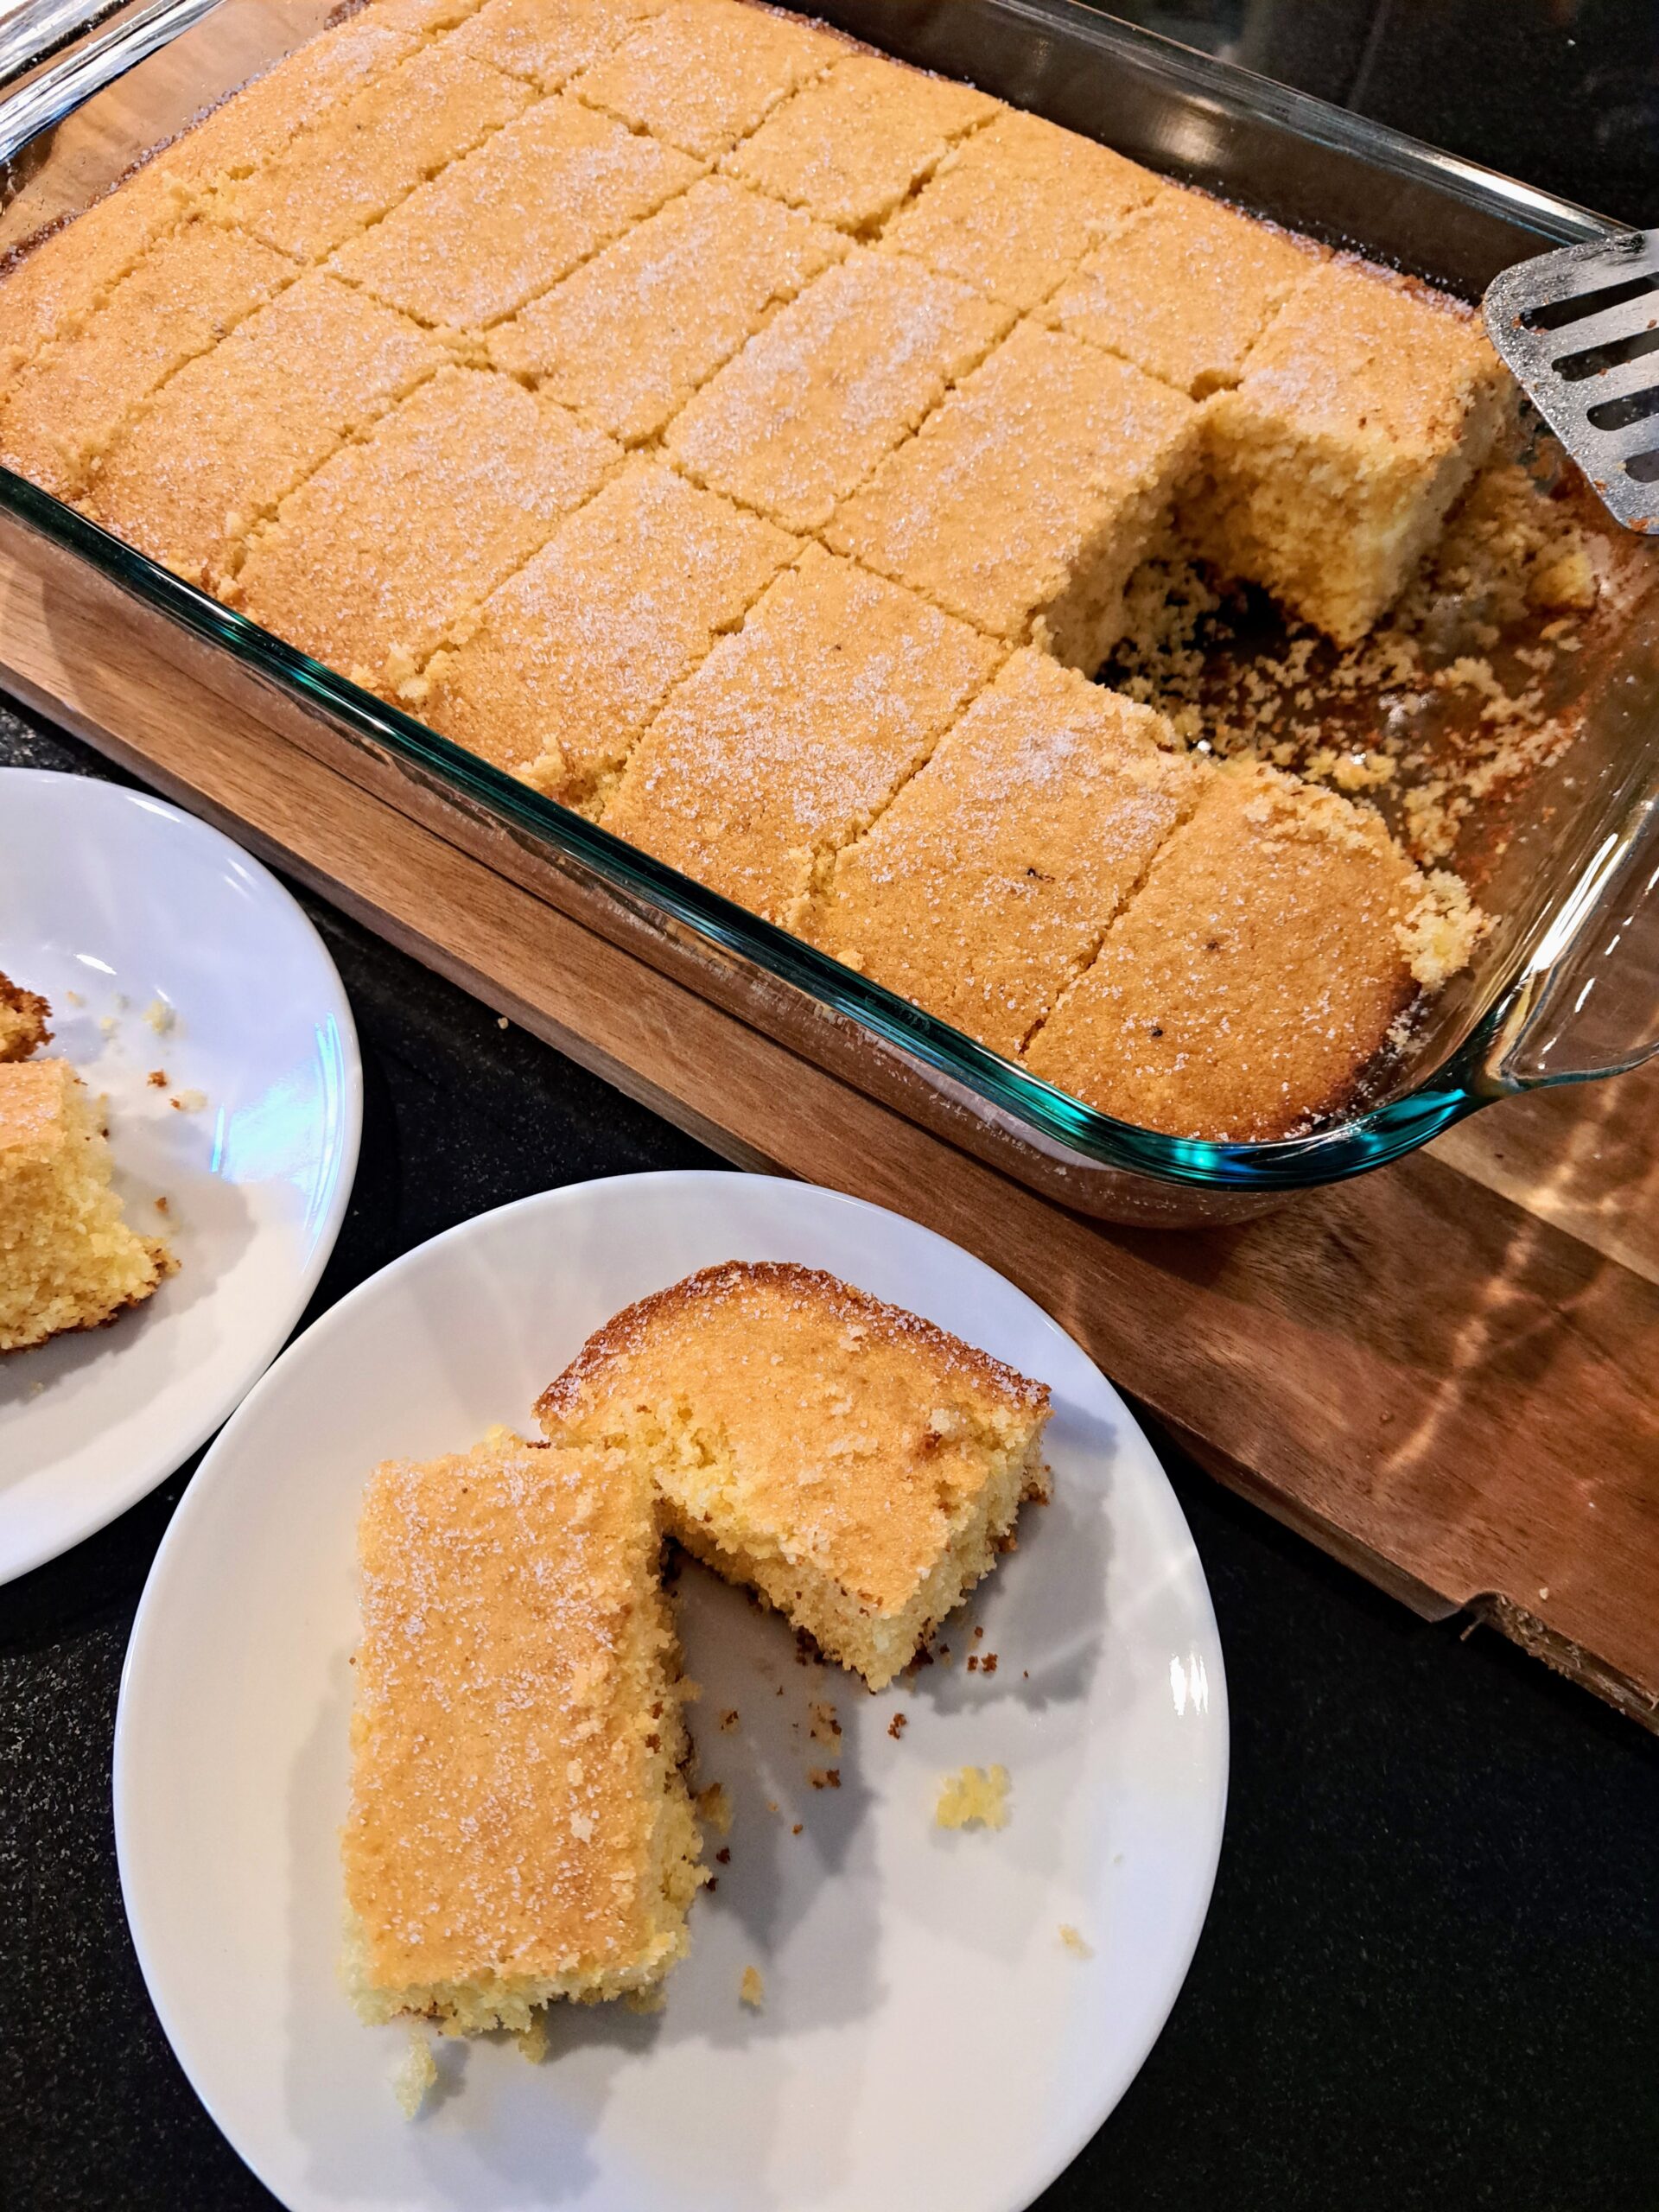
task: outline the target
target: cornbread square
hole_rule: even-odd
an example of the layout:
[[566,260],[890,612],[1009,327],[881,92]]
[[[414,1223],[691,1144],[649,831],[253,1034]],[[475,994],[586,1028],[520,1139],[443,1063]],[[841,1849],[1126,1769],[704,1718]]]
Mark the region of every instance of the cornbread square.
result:
[[216,343],[234,323],[296,279],[294,264],[256,241],[192,219],[157,240],[73,338],[22,371],[0,397],[0,460],[61,498],[75,495],[118,430],[170,373]]
[[724,160],[729,172],[823,220],[858,234],[878,226],[944,157],[954,142],[998,113],[998,103],[968,86],[931,76],[876,55],[856,53],[836,63],[823,77],[793,95]]
[[1399,936],[1419,880],[1375,813],[1262,766],[1233,764],[1216,772],[1195,812],[1154,860],[1144,886],[1108,932],[1098,957],[1036,1035],[1024,1057],[1033,1073],[1122,1120],[1183,1136],[1241,1141],[1282,1138],[1344,1101],[1414,994]]
[[149,1297],[175,1265],[162,1241],[141,1239],[126,1224],[111,1183],[112,1160],[95,1106],[69,1063],[59,1058],[0,1064],[0,1352],[27,1349],[59,1332],[100,1326]]
[[655,437],[701,384],[734,353],[776,305],[789,300],[846,250],[839,234],[726,179],[705,178],[627,233],[490,335],[490,358],[501,369],[537,380],[544,389],[628,444]]
[[346,445],[281,505],[274,520],[251,539],[237,578],[234,599],[253,620],[360,683],[391,697],[410,683],[450,628],[535,552],[563,517],[590,494],[620,457],[620,448],[562,409],[490,371],[448,367],[423,385],[360,441]]
[[1355,643],[1393,601],[1456,497],[1490,451],[1513,405],[1514,385],[1477,325],[1391,283],[1346,265],[1320,266],[1294,292],[1249,355],[1237,386],[1208,403],[1209,483],[1192,520],[1201,550],[1227,573],[1262,584],[1339,644]]
[[353,233],[383,217],[416,187],[515,117],[533,99],[530,87],[441,41],[426,46],[299,135],[289,148],[246,179],[230,182],[213,196],[214,213],[303,264],[318,264]]
[[496,1430],[469,1452],[425,1462],[385,1462],[370,1476],[359,1529],[363,1637],[356,1656],[351,1803],[342,1841],[353,1995],[365,2019],[425,2016],[449,2034],[532,2030],[537,2008],[562,1997],[590,2001],[654,1986],[687,1950],[686,1908],[701,1881],[699,1838],[682,1770],[686,1753],[676,1643],[658,1573],[660,1537],[648,1478],[620,1456],[590,1447],[549,1447]]
[[667,0],[490,0],[454,35],[453,46],[550,92],[561,89],[570,78],[609,54],[642,19],[657,10]]
[[572,100],[556,97],[542,102],[404,200],[388,218],[351,242],[329,264],[336,272],[424,322],[461,329],[498,321],[548,287],[613,237],[689,184],[698,173],[694,162]]
[[182,368],[111,446],[85,502],[96,520],[168,566],[197,581],[223,580],[248,531],[344,440],[448,359],[442,347],[416,326],[322,273],[313,272],[236,327],[217,347]]
[[807,935],[828,952],[1010,1057],[1097,950],[1109,923],[1198,795],[1203,767],[1160,747],[1174,741],[1163,717],[1086,681],[1039,653],[1017,651],[864,836],[839,854],[827,891],[808,918]]
[[573,81],[579,97],[693,156],[710,160],[755,127],[777,104],[848,50],[847,42],[833,34],[742,0],[672,0],[614,51]]
[[597,1332],[537,1405],[550,1438],[614,1449],[656,1480],[669,1532],[725,1579],[755,1589],[832,1657],[880,1690],[913,1657],[929,1634],[995,1562],[1024,1499],[1046,1494],[1041,1434],[1049,1414],[1049,1390],[927,1321],[818,1271],[785,1263],[734,1262],[702,1271],[626,1310]]
[[797,540],[640,457],[555,532],[538,554],[486,601],[473,634],[431,664],[419,711],[435,729],[564,803],[596,814],[609,793],[634,742],[677,682],[705,656],[717,634],[734,627],[778,569],[798,551]]
[[48,1026],[52,1010],[45,997],[21,987],[0,972],[0,1064],[22,1061],[51,1039],[53,1033]]
[[604,826],[770,920],[791,928],[836,851],[864,829],[992,672],[999,655],[988,640],[912,594],[813,546],[759,599],[739,632],[721,639],[641,738],[602,817]]
[[1158,177],[1105,148],[1028,113],[1008,109],[955,149],[883,234],[883,245],[917,257],[936,270],[956,277],[1022,312],[1039,305],[1138,206],[1151,199],[1160,185]]
[[798,532],[817,529],[887,452],[919,423],[951,384],[984,357],[1011,317],[965,287],[912,264],[855,245],[846,260],[828,270],[775,317],[693,398],[668,430],[665,447],[676,463],[710,488],[725,492]]
[[1169,520],[1177,492],[1192,473],[1198,451],[1199,411],[1183,396],[1097,349],[1030,321],[1022,323],[835,515],[825,542],[1010,642],[1035,642],[1088,674],[1099,665],[1123,628],[1123,585]]
[[1237,383],[1249,350],[1289,294],[1317,265],[1316,250],[1196,192],[1166,185],[1065,283],[1048,306],[1051,318],[1076,336],[1104,346],[1197,399]]

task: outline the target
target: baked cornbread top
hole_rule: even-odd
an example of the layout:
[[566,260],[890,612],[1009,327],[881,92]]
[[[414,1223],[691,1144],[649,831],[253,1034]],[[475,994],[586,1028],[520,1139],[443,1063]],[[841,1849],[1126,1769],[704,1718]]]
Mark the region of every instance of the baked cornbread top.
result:
[[546,1975],[636,1955],[654,1933],[650,1841],[658,1815],[649,1742],[660,1715],[651,1709],[658,1537],[647,1480],[624,1459],[594,1449],[533,1445],[499,1430],[468,1452],[424,1462],[386,1461],[370,1478],[359,1529],[363,1633],[356,1660],[353,1797],[342,1841],[347,1900],[360,1925],[365,1981],[389,1993],[495,1974]]
[[22,1061],[53,1038],[48,1024],[52,1011],[47,999],[20,986],[0,972],[0,1064]]
[[996,1467],[1032,1444],[1048,1413],[1048,1389],[917,1316],[879,1300],[824,1273],[790,1264],[734,1262],[703,1271],[626,1310],[599,1332],[537,1402],[537,1415],[551,1437],[626,1440],[651,1450],[659,1436],[694,1454],[722,1490],[724,1531],[769,1555],[811,1563],[877,1616],[900,1613],[951,1542]]
[[573,80],[577,96],[690,154],[710,159],[757,125],[779,102],[849,51],[849,43],[835,33],[753,6],[735,10],[720,0],[673,0],[630,35],[612,54]]
[[1173,752],[1174,735],[1162,718],[1060,667],[1042,653],[1017,651],[866,835],[840,855],[824,899],[812,909],[808,933],[828,951],[1010,1056],[1074,976],[1093,956],[1111,918],[1183,816],[1197,803],[1206,768]]
[[666,4],[668,0],[489,0],[454,33],[454,46],[550,92],[559,89],[573,76],[609,54],[639,22]]
[[69,1062],[59,1058],[0,1063],[0,1161],[9,1172],[48,1164],[60,1154],[70,1135],[66,1120],[69,1102],[79,1081]]

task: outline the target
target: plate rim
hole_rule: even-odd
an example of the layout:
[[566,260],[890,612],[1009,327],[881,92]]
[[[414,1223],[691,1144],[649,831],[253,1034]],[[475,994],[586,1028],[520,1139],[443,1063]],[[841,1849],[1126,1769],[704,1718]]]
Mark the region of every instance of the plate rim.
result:
[[148,1497],[229,1421],[284,1350],[335,1248],[354,1187],[362,1132],[364,1088],[360,1046],[346,988],[320,931],[274,871],[218,827],[143,787],[136,788],[95,774],[8,764],[0,767],[0,791],[15,779],[105,794],[91,804],[134,805],[227,850],[257,886],[275,897],[276,913],[286,910],[320,963],[320,981],[333,1001],[329,1006],[341,1047],[338,1081],[339,1166],[329,1201],[277,1330],[239,1367],[236,1380],[208,1402],[204,1417],[178,1430],[162,1449],[134,1454],[127,1476],[111,1486],[111,1497],[77,1519],[59,1537],[20,1554],[13,1563],[0,1563],[0,1588],[63,1557]]
[[173,2010],[156,1986],[151,1966],[159,1955],[145,1927],[129,1862],[135,1819],[128,1768],[134,1755],[131,1701],[150,1639],[164,1611],[171,1555],[215,1484],[226,1479],[213,1470],[221,1452],[232,1465],[240,1427],[256,1419],[264,1395],[280,1387],[280,1368],[314,1333],[416,1260],[500,1217],[574,1200],[613,1186],[774,1184],[811,1198],[895,1219],[908,1230],[986,1269],[1030,1305],[1094,1371],[1143,1447],[1161,1489],[1161,1503],[1185,1549],[1180,1570],[1215,1671],[1208,1684],[1209,1760],[1201,1836],[1195,1823],[1197,1880],[1171,1955],[1177,1962],[1159,2004],[1149,2008],[1128,2062],[1103,2086],[1084,2123],[1059,2153],[1046,2155],[1023,2172],[1016,2195],[997,2200],[994,2212],[1024,2212],[1068,2170],[1112,2114],[1141,2073],[1185,1988],[1213,1899],[1230,1792],[1232,1728],[1226,1662],[1209,1581],[1183,1508],[1159,1456],[1134,1409],[1091,1355],[1048,1309],[992,1264],[906,1214],[828,1185],[739,1169],[671,1168],[589,1178],[532,1192],[461,1220],[399,1254],[344,1294],[274,1358],[226,1421],[179,1501],[146,1575],[123,1660],[111,1745],[112,1821],[123,1910],[145,1989],[172,2054],[208,2117],[237,2157],[289,2212],[328,2212],[319,2198],[285,2196],[263,2164],[255,2162],[223,2117],[175,2035]]

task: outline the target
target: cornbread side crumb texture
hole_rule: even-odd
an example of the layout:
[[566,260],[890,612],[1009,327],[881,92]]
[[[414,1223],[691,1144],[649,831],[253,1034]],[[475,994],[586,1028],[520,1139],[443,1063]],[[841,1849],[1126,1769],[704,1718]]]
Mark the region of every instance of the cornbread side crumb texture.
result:
[[176,1265],[162,1240],[140,1238],[128,1227],[111,1182],[112,1160],[97,1109],[73,1068],[60,1058],[0,1064],[0,1352],[27,1349],[61,1332],[99,1327],[149,1297]]
[[46,998],[18,984],[0,972],[0,1064],[23,1061],[53,1039],[48,1023],[53,1011]]
[[1205,770],[1173,751],[1173,734],[1159,715],[1104,690],[1028,649],[1016,652],[866,835],[842,852],[807,931],[827,951],[1010,1057],[1097,950],[1109,924],[1171,832],[1196,804]]
[[871,821],[994,670],[999,655],[988,639],[912,594],[813,546],[757,601],[740,631],[722,639],[676,693],[636,747],[602,818],[605,826],[769,919],[792,928],[836,851]]
[[701,1273],[626,1310],[596,1334],[537,1403],[549,1437],[619,1452],[658,1484],[669,1529],[687,1549],[730,1580],[753,1587],[833,1657],[880,1689],[912,1658],[926,1636],[991,1567],[1025,1497],[1043,1494],[1042,1433],[1049,1411],[1047,1390],[935,1326],[819,1272],[786,1264],[734,1262]]
[[572,88],[579,97],[692,156],[711,159],[752,130],[789,93],[819,74],[849,49],[836,35],[756,7],[734,7],[728,0],[673,0],[632,34],[610,56],[575,79]]
[[657,1983],[686,1949],[685,1909],[702,1878],[696,1821],[681,1769],[685,1751],[675,1639],[658,1579],[659,1531],[646,1474],[597,1448],[531,1444],[499,1429],[470,1452],[424,1463],[388,1461],[370,1477],[359,1526],[363,1634],[356,1661],[351,1806],[343,1839],[352,1989],[365,2019],[424,2016],[447,2033],[532,2030],[537,2008],[559,1997],[595,2001]]
[[945,1829],[961,1829],[975,1826],[997,1830],[1007,1826],[1009,1777],[1007,1767],[995,1764],[988,1770],[969,1765],[944,1778],[936,1808],[936,1824]]
[[1024,1056],[1033,1072],[1122,1120],[1151,1128],[1239,1141],[1286,1136],[1350,1089],[1356,1071],[1382,1051],[1415,988],[1397,932],[1419,893],[1420,880],[1375,814],[1263,766],[1237,764],[1216,772],[1192,818],[1166,842],[1140,892],[1106,934],[1099,956],[1036,1034]]

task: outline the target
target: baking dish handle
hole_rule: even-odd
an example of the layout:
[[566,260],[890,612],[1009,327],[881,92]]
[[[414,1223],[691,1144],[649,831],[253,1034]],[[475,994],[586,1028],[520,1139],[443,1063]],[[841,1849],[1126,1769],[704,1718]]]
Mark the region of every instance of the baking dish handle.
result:
[[[4,130],[0,132],[0,202],[5,198],[3,169],[30,139],[55,124],[107,85],[173,40],[219,3],[219,0],[139,0],[139,4],[118,10],[28,78],[6,99]],[[76,10],[48,3],[29,10],[8,24],[0,54],[11,60],[7,76],[29,67],[31,59],[73,38],[77,17],[96,19],[103,10],[84,4]]]
[[1626,1072],[1659,1054],[1659,775],[1597,850],[1535,952],[1485,1056],[1484,1074],[1495,1090],[1512,1092]]

